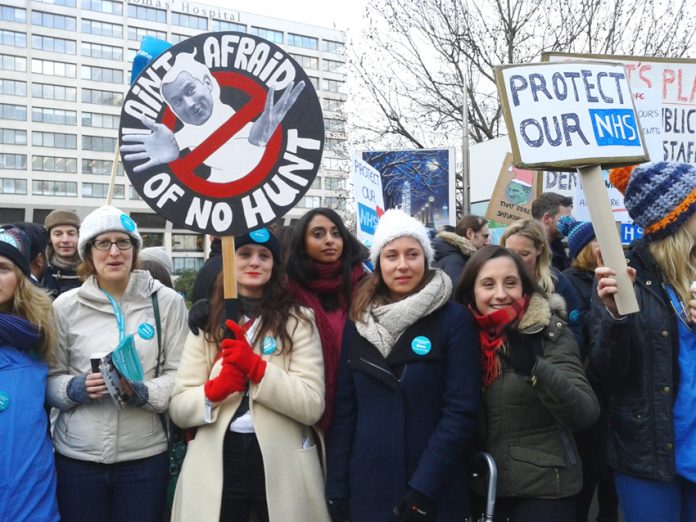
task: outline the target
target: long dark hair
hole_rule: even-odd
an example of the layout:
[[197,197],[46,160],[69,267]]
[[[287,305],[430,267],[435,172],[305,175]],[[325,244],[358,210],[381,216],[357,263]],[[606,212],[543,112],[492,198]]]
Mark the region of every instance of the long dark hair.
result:
[[524,294],[531,296],[534,292],[545,296],[546,294],[540,286],[530,275],[526,269],[524,263],[519,255],[504,247],[500,246],[486,246],[476,252],[467,262],[458,284],[453,294],[454,300],[463,304],[475,307],[475,281],[481,269],[489,260],[502,257],[508,257],[515,263],[522,285]]
[[[344,302],[350,305],[351,299],[351,273],[353,268],[362,262],[365,250],[355,237],[348,231],[340,216],[334,210],[327,208],[317,208],[309,211],[296,223],[288,243],[286,271],[289,278],[304,288],[308,287],[309,283],[318,276],[314,267],[315,261],[309,258],[306,248],[305,237],[310,222],[317,215],[322,215],[327,218],[337,227],[339,234],[343,241],[343,249],[341,257],[341,272],[342,282],[340,295],[344,297]],[[320,294],[319,297],[323,307],[327,310],[336,310],[340,305],[339,295],[326,295]]]
[[[274,256],[271,275],[263,290],[263,294],[258,309],[258,318],[260,322],[251,344],[258,342],[262,335],[270,335],[279,339],[283,349],[288,352],[292,351],[293,345],[292,336],[294,332],[288,332],[287,327],[288,321],[292,315],[311,324],[310,320],[297,301],[287,289],[285,274],[283,266]],[[224,337],[224,302],[223,285],[224,275],[221,271],[215,282],[210,302],[210,308],[205,335],[207,341],[219,345]]]

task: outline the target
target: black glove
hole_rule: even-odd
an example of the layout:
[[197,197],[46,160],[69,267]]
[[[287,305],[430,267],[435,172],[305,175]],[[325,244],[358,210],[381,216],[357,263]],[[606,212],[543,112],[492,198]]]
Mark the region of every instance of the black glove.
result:
[[394,510],[394,514],[400,517],[399,520],[402,522],[433,522],[437,520],[436,511],[436,506],[434,501],[425,495],[411,488],[402,499],[399,504]]
[[327,502],[328,509],[331,521],[334,522],[349,522],[349,504],[348,499],[344,498],[339,498],[337,499],[328,499]]
[[506,333],[508,341],[508,353],[506,357],[507,362],[514,370],[518,374],[529,377],[531,374],[537,359],[537,354],[543,353],[539,344],[541,341],[539,335],[528,335],[519,333],[516,329],[508,329]]
[[210,306],[207,299],[200,299],[194,303],[189,311],[188,320],[188,324],[189,328],[194,335],[198,335],[200,330],[205,330],[208,319]]

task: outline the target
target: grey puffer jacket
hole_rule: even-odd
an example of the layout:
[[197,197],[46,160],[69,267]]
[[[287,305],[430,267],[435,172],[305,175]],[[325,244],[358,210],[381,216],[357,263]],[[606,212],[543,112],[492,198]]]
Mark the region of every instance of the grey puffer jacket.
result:
[[[533,369],[531,378],[525,378],[504,364],[501,376],[483,390],[482,431],[486,450],[493,454],[498,470],[497,496],[502,497],[519,497],[552,499],[569,497],[578,493],[582,486],[581,465],[572,432],[590,426],[599,416],[598,401],[587,380],[580,360],[578,347],[574,337],[561,317],[563,310],[562,297],[555,295],[549,300],[535,293],[531,298],[527,311],[520,321],[517,331],[524,336],[530,336],[529,342],[535,343],[538,359]],[[515,350],[514,344],[508,349]]]
[[[58,340],[56,360],[49,369],[47,397],[50,405],[60,410],[53,432],[55,449],[59,453],[70,458],[101,463],[112,463],[146,458],[166,451],[168,445],[158,414],[167,410],[181,351],[188,333],[186,308],[182,297],[150,276],[149,272],[133,271],[120,303],[125,319],[125,332],[134,334],[135,346],[144,370],[144,383],[148,390],[148,403],[141,407],[129,406],[119,409],[109,395],[87,404],[76,403],[67,396],[67,387],[73,377],[90,372],[90,357],[98,352],[109,352],[119,344],[119,333],[112,305],[91,276],[81,287],[60,295],[54,302],[54,310]],[[158,351],[157,334],[147,339],[137,334],[139,327],[147,323],[156,331],[156,325],[151,295],[157,291],[162,333],[162,352],[159,377],[155,378]]]

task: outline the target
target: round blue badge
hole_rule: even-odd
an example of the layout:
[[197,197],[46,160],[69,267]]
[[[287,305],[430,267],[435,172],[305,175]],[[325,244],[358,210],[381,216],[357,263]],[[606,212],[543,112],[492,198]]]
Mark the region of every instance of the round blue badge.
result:
[[432,343],[427,337],[423,336],[419,336],[414,338],[411,344],[412,351],[418,355],[427,355],[431,351],[432,347]]
[[574,309],[569,313],[568,318],[570,323],[575,323],[579,321],[581,317],[581,313],[579,309]]
[[1,412],[7,409],[9,405],[10,400],[8,395],[4,392],[0,391],[0,412]]
[[153,326],[147,323],[144,323],[138,326],[138,335],[145,340],[149,340],[153,338],[155,334],[155,330]]
[[253,231],[249,233],[249,237],[257,243],[261,243],[262,244],[267,242],[270,238],[270,232],[265,228],[260,228],[260,229]]
[[121,215],[120,220],[122,225],[126,231],[131,232],[135,230],[136,226],[135,222],[125,213]]
[[262,350],[264,355],[269,355],[276,351],[277,347],[277,343],[274,337],[266,336],[263,341],[263,345]]

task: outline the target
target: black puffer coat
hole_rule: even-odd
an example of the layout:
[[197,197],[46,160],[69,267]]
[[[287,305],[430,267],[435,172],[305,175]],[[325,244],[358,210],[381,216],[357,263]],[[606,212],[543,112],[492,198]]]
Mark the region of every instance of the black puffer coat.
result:
[[617,320],[611,317],[597,296],[593,294],[593,314],[597,319],[593,327],[593,342],[588,372],[591,380],[601,383],[609,392],[607,415],[606,457],[609,465],[621,473],[661,481],[672,481],[675,476],[674,437],[672,412],[678,384],[678,366],[679,336],[676,316],[662,283],[660,271],[644,240],[635,241],[627,255],[629,265],[638,270],[634,287],[641,312]]
[[443,231],[438,233],[432,244],[434,251],[434,258],[433,267],[442,269],[450,278],[455,288],[466,263],[471,256],[477,251],[468,239],[455,233]]

